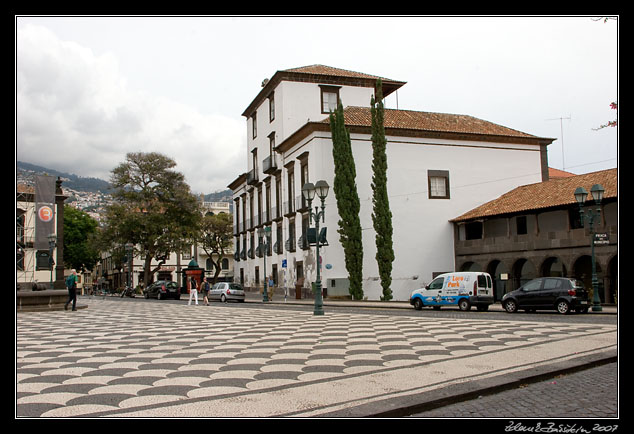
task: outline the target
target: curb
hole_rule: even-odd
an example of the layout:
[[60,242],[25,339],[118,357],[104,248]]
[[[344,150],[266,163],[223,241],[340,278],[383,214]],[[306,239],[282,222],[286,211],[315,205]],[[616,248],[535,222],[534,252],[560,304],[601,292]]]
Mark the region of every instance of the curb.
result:
[[547,365],[528,368],[520,371],[500,374],[494,377],[481,380],[476,380],[465,383],[451,385],[444,388],[403,397],[388,399],[319,415],[318,417],[347,418],[351,417],[364,418],[399,418],[478,398],[483,396],[496,394],[508,390],[517,388],[523,385],[536,383],[550,379],[560,375],[582,371],[607,364],[618,362],[617,350],[610,350],[602,353],[581,356],[576,358]]

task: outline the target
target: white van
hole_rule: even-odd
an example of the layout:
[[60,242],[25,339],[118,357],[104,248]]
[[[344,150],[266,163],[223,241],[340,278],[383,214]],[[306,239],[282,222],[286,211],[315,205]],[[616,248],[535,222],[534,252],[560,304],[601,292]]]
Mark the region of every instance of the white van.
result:
[[476,306],[479,312],[488,310],[489,305],[494,303],[492,279],[488,273],[480,272],[455,272],[442,274],[437,277],[429,284],[422,288],[414,290],[411,295],[410,302],[418,311],[425,306],[431,306],[436,309],[440,309],[443,306],[458,306],[462,311],[466,311],[470,310],[471,306]]

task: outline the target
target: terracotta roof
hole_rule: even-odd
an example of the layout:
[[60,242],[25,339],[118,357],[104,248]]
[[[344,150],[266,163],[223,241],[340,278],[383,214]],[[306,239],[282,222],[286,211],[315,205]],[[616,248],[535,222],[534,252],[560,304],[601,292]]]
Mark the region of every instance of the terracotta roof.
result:
[[[386,129],[391,128],[435,132],[465,133],[472,134],[501,136],[536,139],[539,137],[467,115],[415,111],[407,110],[385,109],[384,116],[384,125]],[[350,106],[344,109],[344,117],[346,126],[371,126],[371,108]],[[328,118],[322,122],[329,122]]]
[[344,77],[363,78],[377,80],[375,79],[390,80],[386,78],[368,74],[332,67],[324,65],[317,64],[294,68],[284,70],[284,72],[296,72],[309,74],[320,75]]
[[564,177],[575,176],[575,174],[561,170],[549,167],[549,178],[553,179],[554,178],[559,178]]
[[268,98],[271,93],[282,80],[337,85],[344,85],[368,87],[374,88],[377,79],[381,78],[382,82],[383,95],[386,96],[403,86],[406,82],[353,71],[318,64],[277,71],[270,79],[265,79],[262,83],[262,89],[255,98],[243,112],[242,116],[249,117],[265,98]]
[[580,175],[552,179],[548,181],[517,187],[496,199],[486,203],[450,221],[453,222],[460,222],[494,216],[517,213],[555,207],[576,204],[574,193],[575,189],[580,186],[585,188],[589,192],[587,200],[592,200],[590,190],[594,184],[600,184],[605,188],[604,199],[617,198],[617,168]]

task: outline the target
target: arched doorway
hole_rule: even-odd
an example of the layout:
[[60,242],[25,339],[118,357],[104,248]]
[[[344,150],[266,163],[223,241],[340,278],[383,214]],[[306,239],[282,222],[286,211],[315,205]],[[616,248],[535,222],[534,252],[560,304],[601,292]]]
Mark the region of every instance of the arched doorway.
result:
[[542,263],[541,270],[541,277],[563,277],[567,276],[567,271],[565,266],[559,258],[555,257],[549,257]]
[[527,282],[538,277],[537,273],[537,269],[531,261],[524,258],[519,258],[514,264],[512,268],[512,281],[513,287],[508,290],[513,290],[518,288]]
[[465,262],[461,267],[460,271],[466,272],[469,271],[477,272],[478,271],[482,271],[482,267],[478,263],[474,262]]
[[608,303],[618,303],[618,265],[617,254],[608,262],[608,274],[606,277],[606,287],[608,294]]
[[[573,263],[572,277],[583,282],[584,286],[588,291],[590,301],[593,299],[592,274],[592,258],[588,255],[582,255]],[[605,303],[605,296],[603,276],[603,272],[598,261],[596,263],[596,269],[598,284],[598,290],[601,303]]]
[[494,296],[494,301],[499,301],[502,297],[507,291],[507,285],[509,277],[509,272],[505,264],[498,260],[494,260],[489,263],[487,267],[487,271],[491,276],[493,280]]

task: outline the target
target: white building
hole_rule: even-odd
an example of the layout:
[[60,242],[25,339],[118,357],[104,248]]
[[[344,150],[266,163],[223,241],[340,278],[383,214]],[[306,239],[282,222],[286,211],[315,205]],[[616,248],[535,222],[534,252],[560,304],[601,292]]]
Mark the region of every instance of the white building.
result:
[[[341,100],[344,106],[346,124],[350,133],[357,174],[356,184],[361,204],[360,214],[364,245],[363,290],[367,299],[380,299],[381,289],[375,257],[375,235],[372,223],[371,162],[372,158],[370,102],[375,90],[376,76],[319,65],[276,71],[271,79],[263,82],[262,89],[244,112],[248,127],[247,172],[237,177],[229,186],[233,191],[234,205],[235,280],[249,287],[261,287],[265,274],[274,278],[277,288],[289,288],[292,295],[298,282],[305,288],[305,296],[315,278],[315,249],[303,245],[303,236],[310,221],[301,196],[302,184],[323,179],[332,187],[326,201],[326,221],[328,246],[320,248],[322,280],[327,295],[347,295],[344,254],[338,238],[338,215],[334,191],[334,169],[328,112]],[[548,179],[547,146],[555,139],[541,138],[469,116],[385,109],[388,165],[388,191],[393,220],[393,244],[395,255],[392,276],[393,300],[407,300],[411,291],[431,281],[435,274],[454,270],[454,237],[451,219],[520,185]],[[271,225],[272,248],[266,258],[266,273],[256,229]],[[405,82],[382,78],[384,98],[399,89]]]

